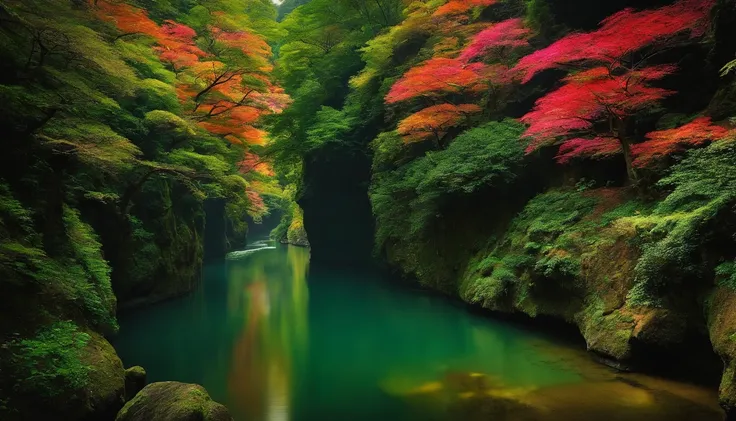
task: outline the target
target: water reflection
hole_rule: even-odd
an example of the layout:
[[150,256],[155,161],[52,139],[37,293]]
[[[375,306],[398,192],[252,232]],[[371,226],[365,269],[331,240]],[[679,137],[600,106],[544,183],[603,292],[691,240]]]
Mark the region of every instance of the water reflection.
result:
[[320,421],[339,420],[362,421],[505,421],[664,421],[720,421],[715,391],[641,376],[620,374],[592,362],[585,352],[528,331],[470,313],[446,300],[420,291],[401,289],[380,274],[363,271],[341,271],[310,264],[307,249],[259,244],[223,262],[205,266],[202,286],[195,294],[121,316],[121,334],[115,344],[126,366],[141,365],[147,369],[150,381],[171,380],[203,384],[215,400],[227,405],[236,421]]
[[306,281],[309,258],[307,249],[288,247],[285,262],[280,254],[267,251],[253,253],[228,262],[228,311],[232,317],[242,317],[243,327],[234,345],[228,377],[228,401],[233,402],[232,411],[249,420],[282,421],[291,419],[290,415],[293,390],[294,367],[297,359],[303,359],[307,351],[308,329],[308,291]]

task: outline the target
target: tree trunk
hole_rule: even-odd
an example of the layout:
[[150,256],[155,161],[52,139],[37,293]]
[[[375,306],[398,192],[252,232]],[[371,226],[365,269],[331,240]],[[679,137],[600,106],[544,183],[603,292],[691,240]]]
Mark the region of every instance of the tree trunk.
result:
[[636,184],[638,180],[638,176],[634,167],[633,166],[633,156],[631,150],[631,145],[628,139],[624,136],[619,136],[619,141],[621,144],[625,162],[626,166],[628,182],[630,184]]
[[633,123],[632,119],[628,118],[616,119],[616,127],[617,137],[621,145],[626,167],[627,175],[627,180],[629,185],[635,185],[639,179],[633,164],[633,155],[631,149],[631,143],[629,138],[630,128],[632,127]]

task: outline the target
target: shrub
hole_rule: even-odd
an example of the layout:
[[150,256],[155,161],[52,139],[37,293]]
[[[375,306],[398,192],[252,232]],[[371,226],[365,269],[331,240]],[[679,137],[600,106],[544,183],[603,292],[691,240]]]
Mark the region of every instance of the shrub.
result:
[[13,370],[17,371],[13,377],[17,380],[17,387],[21,392],[26,391],[34,393],[39,393],[46,397],[53,397],[71,390],[77,390],[85,386],[87,382],[87,376],[91,368],[81,363],[81,352],[90,339],[88,333],[80,332],[75,324],[70,321],[60,321],[39,331],[33,338],[12,341],[9,345],[12,353]]
[[[442,204],[454,195],[472,194],[483,188],[498,187],[512,183],[522,166],[524,152],[519,137],[523,131],[523,126],[511,119],[500,122],[492,122],[480,127],[468,130],[456,138],[446,150],[432,152],[397,169],[376,174],[370,193],[373,209],[377,222],[376,243],[378,248],[382,247],[389,238],[416,240],[440,211]],[[393,138],[385,134],[383,146]],[[386,151],[387,156],[394,156],[395,152]]]
[[[736,166],[732,165],[736,158],[736,141],[723,141],[702,149],[690,151],[684,160],[672,167],[670,174],[659,182],[659,186],[672,188],[669,195],[654,208],[651,215],[623,218],[619,223],[629,225],[638,233],[642,243],[642,255],[636,266],[636,279],[641,296],[646,296],[645,301],[655,300],[667,293],[671,286],[689,279],[700,279],[703,275],[703,265],[698,252],[703,247],[718,225],[718,221],[725,216],[736,201]],[[726,270],[727,266],[722,266],[721,271]]]

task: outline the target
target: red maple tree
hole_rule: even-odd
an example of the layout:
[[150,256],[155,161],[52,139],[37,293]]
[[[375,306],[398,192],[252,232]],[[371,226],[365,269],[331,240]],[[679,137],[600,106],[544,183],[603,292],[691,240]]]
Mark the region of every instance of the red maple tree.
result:
[[[154,50],[162,62],[169,64],[177,74],[177,93],[181,102],[191,106],[191,116],[201,127],[236,144],[262,144],[265,140],[265,133],[253,126],[262,115],[282,111],[290,100],[281,88],[273,84],[268,74],[272,69],[270,62],[272,51],[267,42],[260,36],[245,30],[227,31],[217,26],[218,18],[226,24],[227,18],[222,12],[213,12],[214,24],[208,27],[204,36],[207,40],[208,51],[204,51],[196,45],[197,31],[185,25],[171,20],[164,21],[160,26],[149,18],[145,10],[126,3],[106,0],[90,0],[101,18],[116,25],[122,33],[119,37],[130,35],[144,35],[156,40]],[[241,59],[234,52],[242,53],[245,58]]]
[[700,117],[685,125],[672,129],[657,131],[647,134],[646,141],[632,146],[632,151],[635,157],[633,164],[637,167],[645,167],[651,165],[660,158],[693,146],[701,146],[709,142],[732,138],[735,134],[733,130],[713,124],[709,117]]
[[160,28],[159,32],[159,36],[155,38],[158,46],[154,48],[162,61],[171,65],[175,72],[195,64],[202,58],[207,57],[206,53],[196,46],[195,41],[197,34],[195,30],[185,25],[167,19]]
[[[544,145],[558,142],[560,138],[572,137],[563,142],[558,159],[562,162],[567,162],[571,157],[600,156],[601,149],[612,153],[617,150],[623,150],[626,159],[628,174],[633,179],[637,178],[632,166],[631,142],[629,131],[629,119],[638,112],[652,106],[665,97],[675,92],[651,86],[650,82],[660,79],[675,71],[674,66],[664,65],[629,71],[619,75],[613,75],[607,67],[598,67],[569,76],[564,79],[565,84],[560,88],[539,99],[531,112],[522,117],[522,122],[530,124],[524,136],[532,139],[526,152],[531,152]],[[590,140],[595,144],[588,147],[582,145],[585,135],[592,135]],[[616,146],[604,147],[600,145],[608,140]]]
[[548,47],[537,51],[521,59],[514,69],[522,75],[524,83],[528,81],[538,72],[578,62],[598,62],[613,68],[621,66],[632,69],[647,59],[651,54],[636,54],[647,47],[655,53],[665,47],[679,35],[685,33],[691,38],[702,36],[709,23],[709,13],[715,2],[714,0],[682,0],[672,5],[653,10],[634,11],[633,9],[626,9],[613,15],[602,22],[599,30],[588,33],[574,33],[559,40]]
[[522,121],[530,125],[524,136],[532,139],[527,152],[531,152],[544,145],[562,142],[557,158],[562,164],[576,157],[601,157],[623,152],[628,176],[633,182],[637,177],[634,162],[632,130],[637,114],[652,108],[660,101],[675,92],[653,86],[652,82],[661,79],[677,70],[673,65],[646,66],[648,59],[668,46],[680,34],[687,34],[689,38],[702,35],[708,21],[708,12],[713,0],[682,0],[675,4],[658,9],[636,12],[628,8],[604,20],[600,29],[592,33],[568,35],[550,46],[523,58],[513,70],[522,74],[526,82],[541,70],[573,64],[584,69],[563,79],[563,86],[538,100],[534,109],[523,117]]
[[511,19],[495,24],[488,28],[483,30],[474,36],[471,42],[463,51],[459,58],[461,61],[468,62],[485,55],[493,54],[497,54],[505,49],[510,49],[528,46],[528,39],[531,34],[531,30],[525,27],[521,18]]
[[452,128],[460,125],[467,120],[470,115],[480,112],[481,108],[474,104],[463,104],[459,105],[447,104],[441,104],[426,108],[408,117],[400,122],[397,131],[401,135],[406,143],[410,143],[433,139],[438,147],[442,147],[442,141],[445,134]]
[[416,67],[412,68],[398,81],[392,87],[385,99],[388,104],[396,103],[422,96],[436,96],[466,91],[475,92],[483,90],[483,73],[484,65],[480,63],[467,64],[457,59],[443,58],[433,58]]

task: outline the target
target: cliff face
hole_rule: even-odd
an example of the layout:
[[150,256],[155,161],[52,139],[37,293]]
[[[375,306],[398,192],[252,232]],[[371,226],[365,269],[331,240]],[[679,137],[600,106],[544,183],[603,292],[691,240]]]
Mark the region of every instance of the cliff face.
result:
[[[560,75],[550,70],[534,78],[524,87],[514,86],[502,105],[485,105],[492,121],[465,131],[448,131],[441,147],[426,149],[381,135],[374,142],[374,170],[370,192],[376,224],[376,249],[396,270],[426,286],[495,312],[561,319],[577,327],[591,351],[612,365],[687,376],[714,385],[720,380],[720,402],[731,418],[736,414],[735,328],[732,311],[736,282],[733,259],[736,254],[734,204],[734,139],[719,141],[712,135],[697,150],[659,153],[657,166],[641,167],[634,183],[621,155],[600,153],[578,159],[560,159],[565,165],[553,164],[557,146],[515,151],[527,139],[507,117],[518,118],[528,113],[540,96],[561,86]],[[679,44],[661,52],[662,63],[678,62],[679,72],[661,82],[661,86],[679,92],[616,133],[630,133],[636,144],[647,140],[646,132],[671,130],[705,115],[726,129],[733,129],[734,101],[734,75],[719,76],[718,69],[732,58],[736,47],[727,32],[736,15],[736,1],[722,0],[711,11],[707,37],[700,44]],[[600,20],[627,7],[654,8],[674,3],[665,1],[616,1],[600,5],[590,2],[528,1],[525,18],[540,25],[530,44],[539,49],[569,30],[592,31]],[[480,15],[496,22],[514,13],[494,4]],[[470,95],[453,93],[460,102],[470,102]],[[424,62],[409,58],[416,70]]]
[[373,224],[367,192],[370,176],[370,162],[365,151],[337,148],[318,151],[304,162],[304,184],[299,204],[303,210],[303,224],[306,229],[312,250],[311,259],[335,265],[361,265],[369,263],[372,258],[372,244]]
[[[661,248],[650,254],[656,246],[647,235],[662,236],[654,228],[659,217],[659,229],[686,215],[657,216],[655,204],[638,201],[627,188],[597,188],[581,189],[570,186],[553,188],[535,197],[515,216],[513,211],[506,212],[507,218],[499,217],[498,207],[505,207],[504,203],[490,204],[479,199],[473,209],[463,208],[463,219],[450,224],[438,221],[427,236],[415,243],[392,241],[385,248],[387,261],[407,275],[417,278],[419,282],[495,312],[524,314],[531,317],[547,316],[563,320],[578,327],[590,350],[616,366],[688,377],[711,384],[721,377],[720,397],[725,410],[732,412],[734,407],[734,334],[736,330],[733,319],[734,290],[728,281],[714,269],[713,262],[723,261],[719,254],[733,252],[732,243],[725,248],[717,234],[705,227],[678,246],[671,237],[663,252]],[[665,260],[682,251],[679,247],[684,247],[696,270],[689,274],[672,272],[660,261],[656,263],[662,277],[649,283],[642,279],[650,259]],[[732,216],[725,216],[715,224],[720,230],[733,224]],[[661,288],[660,294],[652,294],[650,288]]]

